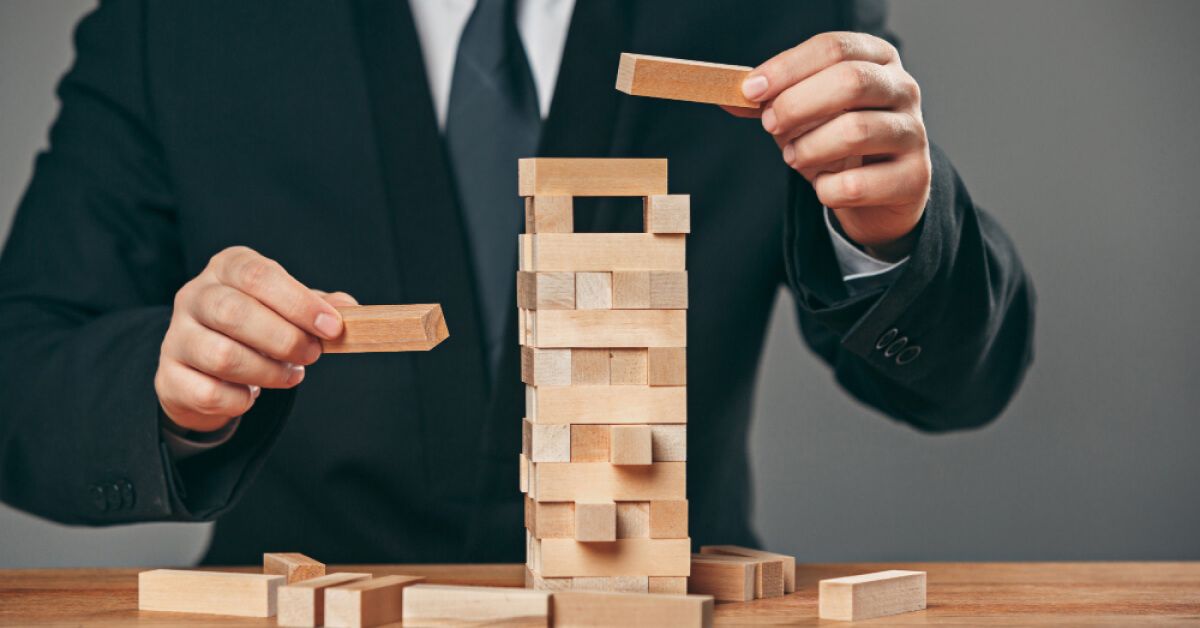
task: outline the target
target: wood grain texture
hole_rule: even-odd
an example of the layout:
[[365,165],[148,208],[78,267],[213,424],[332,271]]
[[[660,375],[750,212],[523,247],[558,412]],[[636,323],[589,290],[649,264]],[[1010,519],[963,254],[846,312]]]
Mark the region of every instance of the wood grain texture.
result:
[[793,593],[796,589],[795,571],[796,565],[795,558],[789,555],[732,545],[708,545],[700,547],[700,552],[706,554],[726,554],[759,558],[780,559],[783,563],[784,585],[784,593]]
[[285,577],[277,575],[215,572],[210,571],[160,569],[141,572],[137,578],[137,608],[146,611],[163,611],[253,617],[273,617],[276,613],[277,591],[285,582]]
[[575,386],[607,386],[610,382],[610,354],[608,349],[588,349],[571,349],[571,384]]
[[650,538],[649,529],[649,502],[617,502],[616,507],[616,538]]
[[538,547],[533,553],[535,557],[534,571],[545,577],[616,576],[634,574],[650,576],[688,576],[690,565],[690,539],[620,539],[607,543],[582,543],[572,539],[555,539],[533,540]]
[[612,272],[578,272],[576,276],[576,308],[581,310],[590,309],[611,309],[613,296],[612,285]]
[[681,462],[687,460],[687,425],[651,425],[650,429],[652,433],[652,457],[654,462]]
[[695,554],[692,558],[688,589],[689,593],[694,593],[712,595],[717,601],[747,601],[755,599],[755,575],[756,559],[735,556]]
[[644,232],[649,233],[690,233],[690,195],[653,195],[645,197],[643,205],[643,214]]
[[613,309],[650,309],[650,290],[649,271],[614,271],[613,276]]
[[602,501],[576,501],[574,510],[575,528],[574,540],[582,542],[610,542],[616,540],[616,503],[610,500]]
[[325,575],[325,568],[324,564],[300,553],[263,553],[263,573],[271,575],[285,575],[287,585],[305,580]]
[[610,353],[610,384],[617,385],[643,386],[647,385],[647,349],[612,349]]
[[588,499],[597,500],[634,501],[675,500],[684,498],[686,486],[686,463],[676,462],[655,463],[650,465],[618,467],[606,462],[573,463],[532,463],[531,468],[530,497],[542,501],[568,501]]
[[344,306],[336,308],[343,318],[344,328],[343,334],[338,339],[322,341],[324,353],[334,353],[428,351],[450,336],[441,307],[437,304],[401,305]]
[[619,62],[616,84],[618,90],[631,95],[752,108],[759,108],[760,104],[744,98],[740,86],[753,67],[730,65],[629,53],[622,53]]
[[655,310],[560,310],[530,311],[527,321],[531,328],[528,345],[540,348],[606,348],[685,347],[687,341],[686,310],[674,309]]
[[688,500],[678,499],[680,500],[654,500],[650,502],[648,511],[649,519],[649,537],[654,538],[688,538]]
[[[601,386],[540,387],[527,389],[527,413],[530,420],[537,424],[641,424],[662,423],[679,424],[687,418],[686,387],[612,386]],[[604,369],[607,374],[608,365],[605,359]]]
[[610,454],[610,441],[611,431],[609,425],[571,425],[571,462],[605,462],[609,460]]
[[517,300],[519,308],[531,310],[572,309],[576,308],[576,274],[571,272],[543,272],[517,271]]
[[823,619],[857,621],[926,609],[926,572],[899,570],[878,572],[823,580],[819,584],[819,616]]
[[647,381],[650,386],[686,386],[687,375],[686,360],[686,348],[682,347],[670,348],[661,348],[655,347],[647,349]]
[[686,236],[680,234],[602,233],[552,234],[521,235],[522,271],[576,272],[581,271],[646,271],[655,270],[676,271],[685,270]]
[[581,591],[596,591],[638,593],[649,593],[649,576],[620,576],[600,577],[589,576],[585,577],[573,577],[570,590]]
[[674,595],[658,595],[652,596],[621,593],[572,591],[555,594],[552,601],[552,611],[555,626],[561,628],[592,627],[659,628],[666,626],[681,628],[703,628],[713,625],[714,607],[712,598],[708,596]]
[[306,627],[324,626],[324,592],[328,588],[371,578],[370,573],[340,572],[317,577],[280,587],[277,597],[277,621],[279,626]]
[[547,626],[549,622],[550,596],[548,592],[508,587],[482,587],[426,584],[416,584],[405,589],[403,597],[403,626],[428,626],[461,625]]
[[539,196],[525,198],[525,233],[570,233],[574,232],[573,211],[573,199],[569,196]]
[[649,273],[650,309],[688,309],[688,275],[686,271],[653,271]]
[[524,384],[539,386],[566,386],[571,385],[572,367],[572,353],[570,349],[541,349],[525,346],[521,346],[521,379]]
[[364,628],[398,621],[402,618],[403,602],[403,591],[407,587],[425,580],[424,576],[400,575],[390,575],[350,583],[326,589],[325,610],[327,626],[338,628]]
[[521,158],[518,164],[519,195],[524,197],[539,196],[642,196],[667,193],[667,159],[625,158]]
[[614,465],[648,465],[652,463],[652,434],[649,425],[613,425],[611,429],[610,460]]
[[687,577],[673,576],[657,576],[648,578],[648,592],[660,594],[675,594],[682,595],[687,594]]

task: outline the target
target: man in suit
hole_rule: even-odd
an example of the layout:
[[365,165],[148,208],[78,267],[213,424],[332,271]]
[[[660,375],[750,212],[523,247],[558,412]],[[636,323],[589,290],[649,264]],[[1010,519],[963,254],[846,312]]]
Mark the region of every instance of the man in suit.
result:
[[[153,520],[218,520],[207,562],[247,563],[271,547],[296,549],[336,562],[521,560],[523,543],[516,463],[523,398],[518,372],[513,275],[520,212],[515,187],[517,156],[667,157],[673,192],[691,194],[688,487],[693,541],[753,544],[746,441],[755,373],[772,304],[782,284],[792,289],[804,338],[850,395],[926,432],[975,427],[994,419],[1012,397],[1031,358],[1033,295],[1014,248],[995,221],[976,206],[944,155],[927,143],[918,88],[883,31],[883,12],[876,3],[680,3],[580,0],[277,2],[112,0],[85,19],[77,30],[77,61],[60,86],[62,110],[18,212],[0,267],[0,497],[14,506],[63,522],[101,525]],[[624,96],[611,87],[620,51],[758,65],[742,89],[764,107],[756,113]],[[320,356],[320,341],[342,331],[336,304],[441,302],[451,339],[429,354]],[[600,231],[634,230],[641,214],[615,198],[581,206],[576,228]]]

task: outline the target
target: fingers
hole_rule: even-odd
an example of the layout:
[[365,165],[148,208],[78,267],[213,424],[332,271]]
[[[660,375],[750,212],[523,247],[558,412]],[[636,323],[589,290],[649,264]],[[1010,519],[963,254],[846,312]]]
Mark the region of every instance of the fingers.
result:
[[276,360],[303,365],[314,363],[321,356],[321,346],[319,340],[287,320],[255,299],[224,284],[212,283],[199,288],[200,294],[188,304],[189,314],[202,326],[245,345]]
[[176,423],[188,429],[199,431],[213,431],[221,428],[233,417],[243,415],[252,407],[258,393],[247,386],[225,382],[172,360],[163,360],[160,364],[155,383],[161,405],[168,416]]
[[179,322],[180,328],[178,337],[187,340],[167,347],[167,351],[180,362],[196,370],[226,382],[276,389],[290,388],[299,384],[305,377],[305,366],[286,363],[271,359],[232,338],[192,322],[184,320]]
[[767,106],[762,117],[763,128],[777,138],[790,140],[812,127],[814,122],[851,110],[870,109],[896,109],[919,100],[919,91],[914,80],[906,73],[867,62],[853,61],[832,66],[786,89]]
[[763,63],[750,73],[743,83],[743,93],[746,98],[759,102],[765,102],[775,98],[789,87],[835,65],[848,61],[859,61],[883,65],[898,59],[898,52],[889,42],[876,37],[860,33],[842,32],[830,32],[817,35],[797,46],[781,53]]
[[831,208],[871,207],[876,206],[923,205],[929,188],[931,167],[925,153],[912,153],[895,160],[874,163],[836,173],[819,174],[813,182],[813,187],[822,203]]
[[896,154],[920,148],[926,141],[924,127],[912,116],[906,113],[883,111],[858,111],[844,114],[789,142],[783,148],[783,159],[793,168],[800,171],[820,165],[844,161],[847,157]]
[[311,334],[332,340],[341,334],[342,326],[341,318],[336,309],[287,273],[278,263],[244,247],[235,247],[225,250],[215,256],[212,265],[218,281],[253,297],[293,324]]
[[359,305],[359,302],[352,296],[347,293],[341,291],[330,293],[314,289],[313,292],[334,307],[353,306]]

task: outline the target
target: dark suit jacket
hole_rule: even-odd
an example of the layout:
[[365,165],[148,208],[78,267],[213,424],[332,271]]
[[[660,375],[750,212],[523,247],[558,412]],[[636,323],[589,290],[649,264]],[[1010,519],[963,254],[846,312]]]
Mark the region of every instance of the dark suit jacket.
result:
[[[106,2],[77,29],[77,62],[59,87],[63,107],[17,215],[0,269],[0,496],[12,505],[57,521],[101,525],[141,521],[219,519],[207,561],[250,564],[265,550],[302,551],[332,562],[521,560],[524,546],[516,467],[523,404],[515,329],[495,386],[487,376],[478,306],[451,174],[437,128],[414,27],[405,3],[390,0],[174,2],[128,0]],[[997,224],[974,204],[946,158],[935,150],[932,194],[911,261],[890,287],[851,297],[841,279],[813,190],[785,167],[774,144],[755,121],[737,120],[710,106],[628,97],[612,89],[620,50],[752,65],[823,30],[883,28],[879,7],[828,2],[653,2],[578,0],[540,155],[669,157],[671,192],[692,194],[693,232],[689,239],[689,492],[694,542],[752,544],[747,439],[755,377],[770,312],[781,285],[791,287],[804,337],[850,394],[892,417],[929,432],[978,426],[994,418],[1011,398],[1030,359],[1032,292],[1015,250]],[[364,303],[443,303],[452,336],[430,354],[330,355],[314,365],[298,391],[265,391],[230,443],[177,464],[164,451],[153,379],[175,292],[220,250],[239,243],[275,259],[308,286],[349,291]],[[597,231],[637,230],[641,215],[626,198],[579,203],[580,227]],[[902,366],[880,341],[902,338],[921,355]]]

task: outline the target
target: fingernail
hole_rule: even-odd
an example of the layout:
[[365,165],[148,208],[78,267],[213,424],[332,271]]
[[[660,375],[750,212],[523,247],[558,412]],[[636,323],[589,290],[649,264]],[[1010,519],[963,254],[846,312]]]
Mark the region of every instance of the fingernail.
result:
[[293,365],[289,367],[290,372],[287,381],[287,385],[292,386],[300,383],[305,378],[305,367],[301,365]]
[[763,128],[769,133],[773,133],[774,132],[777,120],[773,108],[771,109],[767,109],[762,115],[761,120]]
[[748,99],[754,100],[764,94],[768,88],[768,82],[766,76],[756,75],[745,80],[742,85],[742,91],[744,96]]
[[315,328],[327,338],[332,339],[337,337],[341,331],[341,324],[335,316],[325,313],[319,313],[314,322]]
[[795,150],[792,144],[788,142],[785,146],[783,150],[783,155],[784,161],[790,165],[793,161],[795,154]]
[[250,394],[252,399],[257,399],[261,393],[261,387],[256,385],[250,385],[249,388]]

